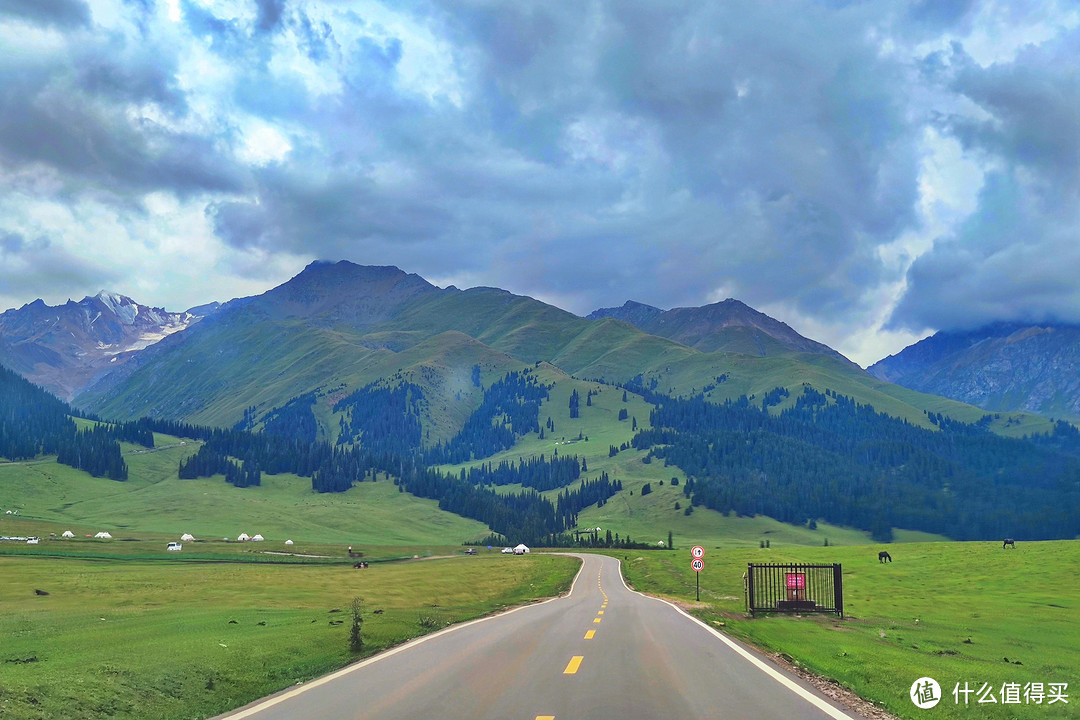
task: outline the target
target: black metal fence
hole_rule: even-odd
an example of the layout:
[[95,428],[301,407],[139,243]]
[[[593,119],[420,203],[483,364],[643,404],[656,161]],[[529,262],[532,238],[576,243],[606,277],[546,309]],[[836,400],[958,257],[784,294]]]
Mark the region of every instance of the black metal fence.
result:
[[752,615],[758,612],[833,613],[843,618],[842,570],[840,564],[765,564],[749,563],[746,578],[746,608]]

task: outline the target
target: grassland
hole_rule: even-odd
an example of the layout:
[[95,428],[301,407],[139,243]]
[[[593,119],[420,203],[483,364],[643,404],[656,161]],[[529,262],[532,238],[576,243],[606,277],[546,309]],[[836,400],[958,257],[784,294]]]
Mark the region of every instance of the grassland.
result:
[[[632,440],[634,418],[640,428],[648,428],[651,405],[635,393],[626,393],[627,401],[623,402],[623,390],[608,385],[575,379],[545,363],[536,372],[542,382],[554,383],[548,400],[541,406],[539,423],[543,426],[550,417],[555,425],[555,432],[546,431],[543,439],[535,432],[522,437],[513,448],[475,463],[441,466],[446,471],[455,473],[471,464],[508,462],[536,455],[571,454],[585,458],[590,479],[604,472],[623,483],[623,490],[602,507],[589,507],[578,515],[579,528],[601,528],[638,541],[666,543],[668,531],[672,532],[677,546],[690,538],[711,548],[756,547],[762,542],[816,546],[868,544],[872,540],[866,532],[819,522],[816,530],[782,523],[767,517],[729,517],[699,505],[688,515],[684,514],[689,502],[682,492],[686,477],[681,469],[658,462],[644,463],[645,452],[627,448],[611,457],[608,449],[613,445],[618,447]],[[595,392],[591,407],[580,401],[580,418],[569,418],[569,397],[575,389],[583,399],[589,391]],[[896,542],[944,540],[941,536],[896,530]],[[521,486],[509,485],[497,489],[502,492],[518,492]],[[618,421],[618,413],[625,408],[629,419]],[[640,491],[647,482],[652,492],[643,496]],[[544,493],[553,500],[560,490]],[[672,477],[680,483],[673,486]]]
[[[157,533],[175,540],[183,532],[202,538],[237,537],[240,533],[259,534],[278,544],[290,539],[345,545],[454,545],[489,534],[487,526],[438,509],[436,501],[421,499],[399,491],[397,486],[380,474],[379,481],[359,483],[345,493],[323,494],[312,492],[310,479],[291,475],[264,476],[261,487],[237,488],[225,483],[222,476],[182,481],[176,476],[180,460],[196,451],[197,445],[160,435],[155,440],[162,449],[150,452],[124,445],[130,478],[124,483],[96,477],[50,461],[0,466],[0,509],[17,509],[23,519],[70,524],[72,530]],[[16,534],[4,531],[0,519],[0,534]]]
[[[1080,660],[1080,629],[1075,620],[1080,594],[1075,575],[1080,559],[1080,541],[1019,543],[1014,552],[994,543],[920,543],[889,547],[895,562],[879,565],[875,549],[863,547],[795,548],[707,550],[701,580],[701,603],[694,602],[695,580],[688,552],[662,553],[620,552],[626,578],[635,589],[673,599],[710,624],[723,625],[724,631],[774,653],[783,653],[808,670],[838,682],[902,718],[968,718],[1054,720],[1077,716]],[[744,612],[743,576],[747,562],[785,562],[790,561],[843,563],[846,618],[773,616],[749,619]],[[1003,683],[1035,683],[1069,683],[1073,697],[1069,705],[1001,704]],[[934,710],[918,710],[907,696],[913,682],[924,675],[937,679],[945,696]],[[957,704],[952,690],[965,684],[978,691],[986,682],[994,691],[998,704],[979,704],[973,693],[967,706]]]
[[[0,556],[0,637],[5,638],[0,652],[0,717],[24,720],[122,718],[199,718],[215,715],[296,683],[306,681],[385,648],[451,623],[566,591],[579,565],[571,558],[544,555],[504,556],[483,551],[479,556],[377,565],[365,570],[319,566],[164,561],[51,559]],[[350,604],[353,597],[363,597],[363,652],[349,652]]]

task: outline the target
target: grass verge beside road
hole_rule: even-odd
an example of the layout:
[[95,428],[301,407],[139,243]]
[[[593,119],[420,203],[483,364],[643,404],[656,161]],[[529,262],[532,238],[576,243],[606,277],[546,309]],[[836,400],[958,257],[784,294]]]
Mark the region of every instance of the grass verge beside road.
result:
[[[299,682],[304,682],[389,647],[450,624],[565,592],[580,565],[572,558],[547,555],[509,556],[483,551],[480,556],[375,565],[365,570],[319,566],[16,557],[0,557],[0,637],[5,638],[0,653],[0,717],[25,719],[176,718],[210,717]],[[364,599],[362,653],[349,652],[350,603],[354,595]]]
[[[786,655],[810,672],[832,679],[902,718],[1057,720],[1080,715],[1080,624],[1076,623],[1080,592],[1074,576],[1080,563],[1080,541],[1018,543],[1016,550],[1002,550],[1000,543],[920,543],[888,546],[895,562],[879,564],[876,547],[854,547],[706,550],[700,603],[695,602],[695,580],[688,549],[671,553],[618,551],[627,581],[637,590],[674,600],[702,620],[762,649]],[[744,612],[743,576],[748,562],[843,563],[846,616],[775,616],[750,619]],[[1068,683],[1069,703],[1042,704],[1001,702],[1004,684]],[[908,697],[912,683],[925,675],[938,680],[944,697],[934,709],[918,709]],[[974,691],[989,686],[997,703],[980,703],[977,691],[958,704],[952,690],[966,685]]]

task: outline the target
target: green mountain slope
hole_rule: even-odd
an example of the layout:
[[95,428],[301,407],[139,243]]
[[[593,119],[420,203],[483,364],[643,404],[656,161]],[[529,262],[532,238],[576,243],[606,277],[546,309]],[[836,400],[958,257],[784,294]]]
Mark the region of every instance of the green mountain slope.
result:
[[[127,418],[148,415],[226,426],[238,422],[252,406],[261,414],[305,393],[316,392],[323,401],[317,410],[325,437],[334,437],[333,399],[372,382],[407,380],[423,388],[428,401],[423,419],[426,440],[433,442],[452,436],[480,401],[480,392],[470,381],[472,365],[480,364],[487,384],[522,365],[546,361],[577,377],[624,383],[635,380],[670,395],[692,395],[702,392],[716,400],[763,393],[777,386],[795,389],[806,383],[820,390],[831,389],[915,423],[926,425],[925,409],[973,420],[980,412],[961,403],[942,403],[941,399],[898,390],[875,379],[842,358],[825,353],[788,353],[765,357],[733,352],[703,352],[612,318],[588,320],[536,300],[493,288],[440,289],[395,268],[369,268],[345,263],[314,263],[288,282],[258,297],[227,304],[213,317],[146,350],[136,369],[108,377],[78,399],[79,405],[107,417]],[[1010,428],[1033,427],[1030,422],[1006,418]]]
[[291,475],[266,475],[260,488],[235,488],[219,477],[190,480],[177,479],[178,462],[196,452],[197,444],[157,435],[158,451],[133,453],[134,446],[125,446],[130,473],[126,483],[95,477],[49,460],[25,464],[0,464],[0,485],[3,489],[3,510],[16,509],[23,520],[38,520],[113,531],[139,531],[179,535],[187,531],[201,538],[236,537],[240,532],[260,533],[277,544],[289,537],[309,542],[378,545],[455,545],[486,536],[491,531],[483,524],[439,509],[437,502],[402,493],[384,475],[376,482],[360,482],[346,492],[321,494],[312,491],[310,479]]
[[683,307],[664,310],[630,300],[619,308],[603,308],[588,314],[590,319],[610,317],[625,321],[644,331],[671,339],[704,352],[726,351],[763,357],[796,353],[819,353],[843,359],[842,355],[825,345],[802,336],[789,326],[734,299],[730,299],[700,307]]

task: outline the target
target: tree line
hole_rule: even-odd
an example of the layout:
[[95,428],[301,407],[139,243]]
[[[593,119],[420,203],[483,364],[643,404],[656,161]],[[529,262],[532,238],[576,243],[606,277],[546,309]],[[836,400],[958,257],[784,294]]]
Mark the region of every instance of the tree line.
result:
[[1070,538],[1080,533],[1080,457],[1061,448],[1080,447],[1080,438],[1072,426],[1063,425],[1047,436],[1025,439],[1004,438],[988,431],[989,420],[968,424],[937,416],[930,418],[939,429],[932,431],[889,416],[832,391],[820,392],[806,386],[793,407],[774,415],[744,398],[717,405],[701,398],[679,399],[653,395],[658,404],[651,413],[652,428],[636,434],[632,445],[681,468],[690,478],[683,491],[693,504],[742,515],[764,514],[792,524],[821,519],[870,531],[876,540],[889,541],[893,526],[936,533],[956,539],[986,539],[1013,535],[1033,539]]
[[577,481],[581,473],[581,462],[577,456],[554,456],[549,460],[542,454],[537,457],[525,459],[519,458],[517,462],[502,461],[495,467],[490,462],[460,471],[460,478],[470,483],[480,485],[498,485],[519,484],[541,492],[565,487]]
[[511,372],[485,390],[480,407],[472,413],[458,434],[449,441],[435,445],[424,452],[428,464],[457,464],[490,456],[512,447],[518,438],[530,432],[540,432],[539,413],[541,405],[549,396],[549,387],[536,380],[529,369]]
[[[119,443],[123,441],[154,447],[153,433],[146,424],[138,422],[104,423],[95,416],[77,411],[67,404],[8,369],[0,366],[0,456],[9,460],[24,460],[55,453],[58,462],[87,472],[96,477],[106,477],[120,481],[128,479],[128,471]],[[82,417],[95,424],[87,428],[78,429],[72,417]]]

